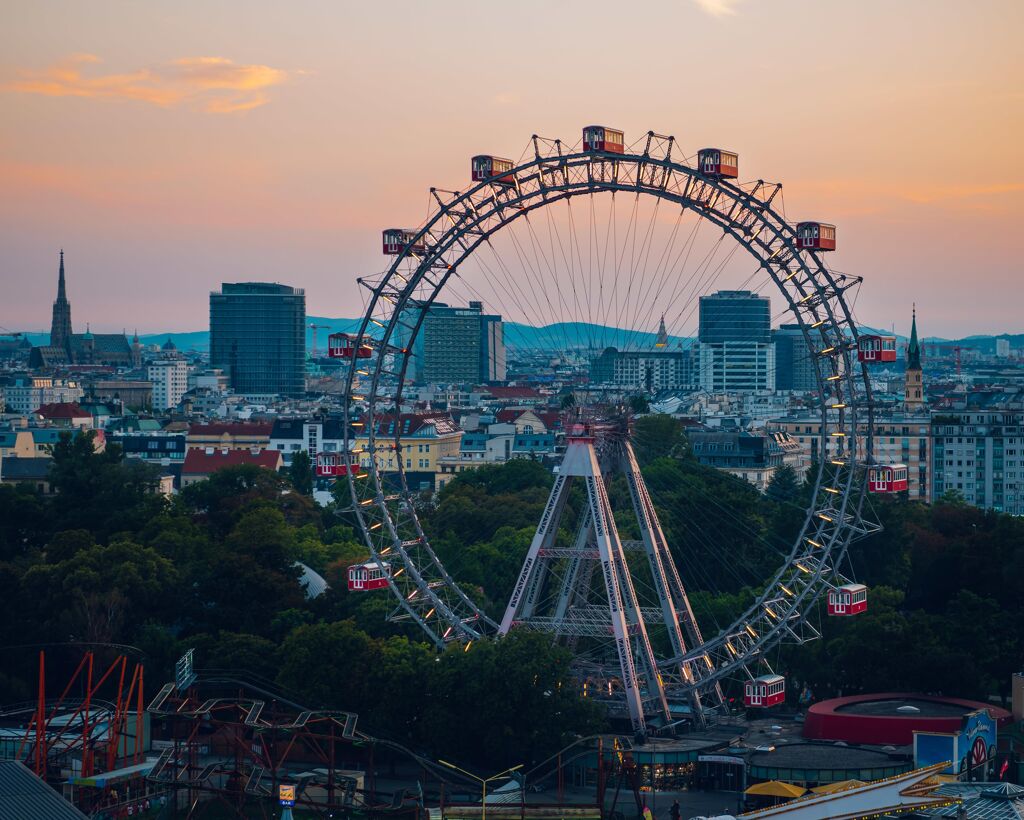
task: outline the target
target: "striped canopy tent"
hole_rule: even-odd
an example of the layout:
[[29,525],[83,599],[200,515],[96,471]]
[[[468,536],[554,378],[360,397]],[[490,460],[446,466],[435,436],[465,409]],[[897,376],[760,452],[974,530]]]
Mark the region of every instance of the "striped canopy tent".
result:
[[752,796],[765,796],[792,799],[802,796],[808,791],[805,788],[789,783],[773,780],[752,785],[746,789],[745,794]]
[[867,784],[863,781],[855,779],[851,779],[822,785],[811,789],[811,792],[818,794],[829,794],[847,789],[853,788]]

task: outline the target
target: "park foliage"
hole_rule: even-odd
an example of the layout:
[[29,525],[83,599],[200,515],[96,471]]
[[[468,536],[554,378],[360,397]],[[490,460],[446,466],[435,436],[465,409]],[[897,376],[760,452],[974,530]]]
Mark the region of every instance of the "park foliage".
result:
[[[0,593],[5,613],[0,630],[6,661],[0,675],[0,702],[27,700],[34,692],[33,664],[39,645],[77,643],[130,645],[144,653],[151,688],[170,680],[175,658],[194,646],[199,668],[229,669],[271,680],[309,707],[357,710],[361,728],[436,756],[493,765],[539,761],[573,740],[604,728],[603,711],[577,691],[567,652],[534,633],[437,653],[418,632],[386,621],[395,603],[388,593],[349,593],[345,583],[347,567],[369,556],[344,512],[317,507],[309,496],[308,467],[282,475],[251,467],[226,469],[168,499],[154,492],[154,473],[145,465],[125,460],[114,443],[97,454],[87,433],[54,446],[51,496],[14,486],[0,486]],[[857,543],[850,554],[854,576],[871,587],[868,613],[845,620],[812,613],[823,640],[779,651],[772,663],[817,697],[868,691],[912,690],[970,697],[1006,696],[1024,651],[1024,520],[967,506],[954,496],[931,506],[873,496],[868,511],[885,529]],[[713,634],[741,611],[781,558],[803,523],[808,490],[789,469],[780,470],[766,493],[695,462],[678,422],[660,415],[637,421],[636,451],[704,634]],[[551,473],[535,461],[518,460],[461,474],[435,497],[419,500],[423,522],[447,568],[493,615],[501,615],[551,486]],[[309,600],[299,582],[301,563],[326,577],[327,593]],[[617,514],[628,506],[628,490],[619,478],[608,487]],[[632,537],[628,515],[620,516],[624,537]]]

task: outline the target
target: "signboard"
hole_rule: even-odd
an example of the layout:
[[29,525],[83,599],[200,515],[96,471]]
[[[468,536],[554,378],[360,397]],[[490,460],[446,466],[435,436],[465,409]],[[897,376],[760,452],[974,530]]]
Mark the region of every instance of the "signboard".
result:
[[958,751],[959,773],[967,772],[977,768],[983,769],[994,756],[996,748],[996,723],[987,711],[983,709],[965,715],[960,733],[961,737]]
[[698,754],[698,762],[712,762],[737,765],[745,765],[745,762],[743,758],[725,755],[705,754]]
[[914,766],[918,768],[950,760],[952,764],[941,773],[959,775],[978,769],[983,770],[994,756],[996,747],[996,724],[986,709],[964,714],[960,731],[953,733],[914,732]]
[[279,799],[280,805],[290,807],[295,805],[296,793],[296,786],[293,784],[279,784]]

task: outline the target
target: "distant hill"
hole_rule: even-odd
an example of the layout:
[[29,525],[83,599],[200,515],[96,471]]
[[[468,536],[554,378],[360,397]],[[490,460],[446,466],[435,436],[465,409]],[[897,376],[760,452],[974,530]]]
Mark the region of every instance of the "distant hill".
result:
[[[557,323],[540,327],[512,322],[504,323],[504,339],[507,347],[532,349],[573,348],[596,348],[615,347],[620,349],[633,348],[650,348],[654,346],[657,337],[656,333],[630,330],[588,323]],[[669,336],[669,347],[674,348],[691,344],[692,338]]]
[[[657,333],[645,331],[636,331],[589,323],[564,322],[538,327],[522,323],[506,322],[504,326],[505,343],[508,347],[524,349],[584,348],[592,347],[641,348],[653,347]],[[209,331],[203,330],[187,332],[172,331],[139,335],[143,344],[161,346],[170,338],[177,348],[184,352],[203,352],[209,350]],[[955,341],[938,337],[926,337],[921,340],[925,344],[960,345],[987,354],[994,354],[996,338],[1009,339],[1011,348],[1024,349],[1024,334],[1004,334],[995,335],[971,335]],[[313,323],[325,327],[317,329],[317,344],[320,351],[326,350],[328,334],[336,332],[356,332],[362,318],[334,318],[308,316],[307,325]],[[669,336],[670,348],[687,347],[694,341],[692,337]],[[49,334],[25,334],[32,345],[48,345]],[[859,332],[883,335],[893,335],[890,331],[862,326]],[[306,327],[306,349],[311,351],[313,331]],[[908,338],[899,334],[895,334],[900,343],[906,343]]]

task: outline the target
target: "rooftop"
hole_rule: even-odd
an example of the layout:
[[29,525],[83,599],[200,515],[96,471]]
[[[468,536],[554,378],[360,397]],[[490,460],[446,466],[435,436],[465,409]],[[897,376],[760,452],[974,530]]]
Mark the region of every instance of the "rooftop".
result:
[[901,755],[863,746],[851,746],[829,742],[823,743],[797,743],[776,745],[775,751],[754,751],[748,758],[750,765],[767,767],[790,768],[827,769],[865,768],[890,765],[894,759],[905,759],[906,755]]
[[53,789],[20,762],[21,761],[0,761],[0,820],[85,820],[86,816],[64,799]]
[[835,708],[837,713],[857,714],[871,716],[906,717],[957,717],[972,711],[976,708],[966,704],[944,701],[906,697],[854,702]]
[[182,473],[190,475],[209,475],[224,468],[246,465],[253,465],[272,470],[277,470],[281,463],[281,453],[275,450],[255,449],[227,449],[192,447],[186,453]]
[[7,456],[0,463],[0,479],[7,481],[32,481],[45,480],[48,476],[52,459],[48,457],[35,457],[27,458]]
[[190,425],[188,432],[190,436],[212,436],[231,435],[270,436],[273,429],[273,424],[269,422],[214,422],[216,423],[194,424]]
[[63,419],[90,418],[90,414],[75,402],[65,402],[41,405],[34,413],[48,419]]

